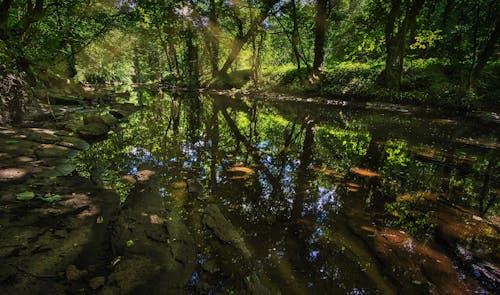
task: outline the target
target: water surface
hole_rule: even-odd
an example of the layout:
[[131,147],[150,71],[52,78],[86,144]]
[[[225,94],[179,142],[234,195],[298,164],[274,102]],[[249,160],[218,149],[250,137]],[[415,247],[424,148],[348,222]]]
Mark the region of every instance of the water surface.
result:
[[[80,174],[94,178],[121,194],[122,202],[136,192],[130,183],[148,174],[152,175],[145,187],[179,213],[196,243],[196,267],[186,288],[192,293],[238,293],[256,281],[272,294],[333,294],[448,293],[489,292],[493,286],[483,282],[455,253],[459,246],[472,252],[480,248],[479,258],[498,264],[498,233],[478,230],[468,232],[466,223],[485,220],[478,215],[490,216],[498,211],[499,168],[498,137],[500,131],[497,125],[472,118],[461,118],[401,107],[361,107],[247,98],[240,99],[221,95],[193,94],[159,94],[148,91],[139,96],[144,107],[106,141],[96,143],[80,157]],[[207,227],[203,216],[208,204],[215,204],[244,240],[244,246],[231,248]],[[248,256],[240,254],[242,247],[248,250]]]

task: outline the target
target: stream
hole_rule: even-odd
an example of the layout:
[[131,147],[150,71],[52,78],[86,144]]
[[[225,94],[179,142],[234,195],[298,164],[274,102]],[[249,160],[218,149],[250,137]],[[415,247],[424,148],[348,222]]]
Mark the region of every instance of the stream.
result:
[[[90,117],[84,108],[55,108],[55,117],[45,117],[44,121],[33,120],[21,128],[1,127],[0,132],[0,259],[3,265],[0,274],[0,288],[4,294],[495,294],[500,288],[499,226],[500,160],[499,146],[500,124],[481,115],[456,116],[422,108],[383,104],[355,104],[309,99],[285,99],[281,96],[230,95],[216,92],[204,93],[165,92],[146,88],[126,90],[116,97],[122,105],[108,106]],[[97,134],[91,133],[104,127],[103,122],[110,126]]]

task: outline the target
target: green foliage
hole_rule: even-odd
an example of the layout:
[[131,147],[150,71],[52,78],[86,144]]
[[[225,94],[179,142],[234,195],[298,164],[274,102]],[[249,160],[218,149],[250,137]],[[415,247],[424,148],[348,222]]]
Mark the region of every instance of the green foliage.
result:
[[318,154],[329,167],[334,167],[337,172],[346,171],[355,166],[366,154],[371,138],[370,134],[366,131],[360,130],[356,127],[347,129],[321,126],[316,128],[316,136],[315,143],[316,151]]
[[437,220],[436,212],[431,202],[426,200],[421,194],[417,193],[411,200],[404,200],[400,199],[386,204],[385,209],[388,214],[393,217],[388,221],[401,228],[413,236],[422,236],[431,237],[434,233]]
[[35,193],[30,191],[26,191],[26,192],[19,193],[16,195],[16,199],[19,200],[23,201],[30,200],[35,198]]

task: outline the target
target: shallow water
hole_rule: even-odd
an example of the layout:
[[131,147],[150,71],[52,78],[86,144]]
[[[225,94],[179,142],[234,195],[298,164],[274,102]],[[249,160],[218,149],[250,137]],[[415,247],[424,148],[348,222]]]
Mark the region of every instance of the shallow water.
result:
[[[79,172],[118,192],[124,204],[130,196],[140,194],[131,184],[145,177],[144,187],[181,216],[196,244],[196,265],[186,288],[192,293],[238,293],[242,290],[257,293],[267,290],[272,294],[326,294],[467,293],[471,292],[488,293],[494,285],[482,282],[454,253],[457,246],[485,249],[477,256],[498,266],[498,232],[479,233],[477,240],[465,230],[452,240],[445,235],[450,224],[464,230],[469,220],[484,220],[477,215],[493,216],[498,210],[499,174],[498,125],[475,118],[456,118],[429,111],[381,106],[343,106],[303,102],[282,102],[271,99],[241,99],[220,95],[196,94],[155,94],[141,96],[142,110],[136,113],[106,140],[95,144],[80,156]],[[208,204],[215,204],[241,237],[243,244],[225,240],[204,220]],[[463,208],[460,214],[449,208]]]

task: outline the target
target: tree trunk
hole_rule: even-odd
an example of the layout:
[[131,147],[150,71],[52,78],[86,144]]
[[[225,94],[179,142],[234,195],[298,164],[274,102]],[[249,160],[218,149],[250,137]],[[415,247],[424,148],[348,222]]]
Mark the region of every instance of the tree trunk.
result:
[[313,74],[317,75],[323,70],[324,62],[324,47],[326,39],[327,19],[327,12],[329,0],[317,0],[316,8],[315,29],[314,33],[315,37],[314,44],[314,53]]
[[3,0],[0,4],[0,40],[4,40],[8,39],[8,23],[9,11],[11,3],[11,1],[9,0]]
[[199,87],[199,70],[198,53],[198,49],[194,42],[194,34],[191,30],[186,35],[186,52],[185,56],[186,66],[186,71],[187,85],[189,89],[194,89]]
[[[399,91],[401,87],[401,81],[403,69],[405,51],[409,42],[407,36],[408,31],[415,25],[416,18],[426,0],[406,0],[403,4],[403,0],[391,0],[391,7],[385,29],[386,52],[387,51],[385,68],[381,75],[381,79],[386,87]],[[404,11],[402,8],[404,3]]]
[[177,51],[175,46],[171,40],[169,40],[168,43],[169,48],[169,52],[171,55],[173,62],[173,64],[175,68],[175,72],[178,77],[180,74],[180,70],[179,63],[177,55]]
[[257,33],[259,25],[267,18],[269,11],[279,0],[273,0],[269,1],[265,1],[265,5],[260,11],[260,15],[251,23],[250,27],[245,35],[241,36],[240,35],[236,36],[232,43],[230,53],[221,69],[218,74],[220,78],[221,77],[226,76],[229,69],[238,56],[241,50],[246,43],[251,39],[253,35]]
[[70,53],[67,60],[68,64],[68,76],[69,78],[73,78],[77,75],[76,62],[76,54],[74,50],[74,46],[73,46],[70,44],[68,44],[69,49]]
[[141,71],[139,57],[139,50],[137,44],[134,47],[134,73],[135,71],[134,79],[134,83],[139,84],[141,81]]
[[209,44],[210,58],[211,66],[212,78],[216,78],[218,74],[219,47],[219,33],[217,25],[218,20],[215,0],[210,0],[210,10],[208,26],[209,34]]
[[292,49],[294,56],[296,60],[297,70],[297,74],[300,80],[301,78],[302,80],[301,71],[301,63],[300,56],[298,48],[299,37],[298,22],[297,12],[296,1],[292,0],[292,12],[293,28],[291,40]]
[[495,23],[495,27],[488,39],[488,40],[483,49],[478,55],[477,62],[470,75],[469,82],[469,87],[473,87],[475,82],[486,65],[489,59],[495,52],[495,48],[497,44],[498,40],[500,36],[500,18],[497,16]]
[[161,46],[164,52],[166,59],[167,57],[167,62],[169,70],[172,73],[174,73],[174,67],[173,60],[169,51],[168,46],[162,34],[163,34],[161,29],[159,25],[157,25],[157,30]]

